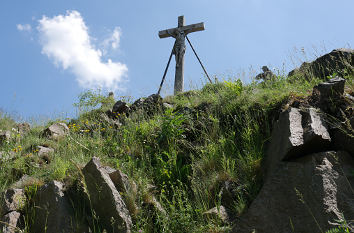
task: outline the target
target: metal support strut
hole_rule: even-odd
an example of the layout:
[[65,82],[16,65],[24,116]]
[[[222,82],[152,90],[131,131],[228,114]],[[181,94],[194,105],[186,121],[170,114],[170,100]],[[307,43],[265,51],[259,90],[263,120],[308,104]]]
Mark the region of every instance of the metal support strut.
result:
[[212,81],[209,76],[199,57],[196,52],[189,39],[187,35],[186,34],[186,38],[193,51],[199,62],[209,81],[210,81],[211,84],[212,82]]
[[160,95],[160,92],[162,87],[167,73],[170,63],[173,53],[174,49],[174,45],[170,55],[167,65],[165,69],[163,77],[161,82],[160,85],[159,89],[157,94]]

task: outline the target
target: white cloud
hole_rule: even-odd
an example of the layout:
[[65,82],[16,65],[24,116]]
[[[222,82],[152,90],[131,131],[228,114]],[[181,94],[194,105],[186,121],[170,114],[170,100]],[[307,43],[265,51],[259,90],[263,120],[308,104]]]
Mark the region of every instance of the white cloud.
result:
[[[80,86],[84,88],[103,88],[109,90],[115,90],[122,89],[121,84],[125,80],[128,69],[126,65],[118,62],[113,62],[109,58],[107,62],[102,62],[102,52],[94,47],[91,42],[87,27],[79,12],[75,11],[69,11],[64,15],[60,15],[50,18],[43,16],[39,23],[38,30],[40,34],[42,49],[42,53],[46,55],[53,60],[56,65],[60,66],[64,69],[68,69],[74,73]],[[110,41],[112,47],[119,46],[120,31],[118,27],[116,35],[113,34],[117,39]]]
[[104,42],[104,43],[106,46],[110,46],[114,50],[119,48],[120,39],[121,33],[121,29],[118,27],[116,27],[113,32],[111,36],[109,37],[111,38],[106,39]]
[[31,29],[31,25],[27,24],[17,24],[16,26],[19,31],[26,31],[30,32],[32,28]]
[[102,51],[103,55],[107,55],[108,51],[111,50],[115,50],[119,49],[120,39],[122,33],[120,27],[116,27],[113,31],[114,32],[110,32],[106,39],[105,38],[101,44]]

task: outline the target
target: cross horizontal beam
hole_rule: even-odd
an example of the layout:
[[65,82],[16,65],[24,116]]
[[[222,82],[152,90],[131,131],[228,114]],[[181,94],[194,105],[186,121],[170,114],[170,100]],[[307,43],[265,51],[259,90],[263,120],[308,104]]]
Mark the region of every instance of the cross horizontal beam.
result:
[[159,31],[159,37],[161,38],[165,38],[170,37],[174,35],[176,30],[179,29],[179,30],[183,30],[185,34],[186,34],[198,31],[202,31],[206,28],[204,28],[204,24],[203,22],[201,23],[193,24],[177,28],[173,28],[165,30]]

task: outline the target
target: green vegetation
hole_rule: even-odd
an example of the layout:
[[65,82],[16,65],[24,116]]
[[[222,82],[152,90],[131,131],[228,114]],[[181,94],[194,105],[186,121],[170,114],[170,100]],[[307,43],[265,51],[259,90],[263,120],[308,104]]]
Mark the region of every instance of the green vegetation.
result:
[[[286,107],[286,103],[296,100],[300,100],[311,94],[312,87],[321,81],[315,78],[310,81],[300,80],[290,80],[279,75],[276,79],[260,83],[253,82],[244,86],[240,80],[232,80],[206,85],[200,90],[191,91],[175,96],[166,97],[164,101],[173,105],[173,109],[168,109],[151,116],[138,112],[127,117],[119,116],[122,126],[118,127],[104,120],[101,116],[114,102],[107,100],[98,93],[87,92],[80,96],[78,106],[82,112],[78,119],[61,121],[68,123],[70,130],[70,135],[55,142],[41,136],[42,129],[49,125],[33,127],[30,133],[2,145],[1,150],[8,154],[13,153],[13,158],[2,157],[0,163],[0,191],[4,190],[26,174],[36,179],[26,189],[29,198],[33,196],[37,186],[53,179],[72,185],[83,179],[79,170],[94,156],[100,156],[102,163],[121,170],[137,183],[138,192],[128,194],[131,205],[134,223],[134,232],[224,232],[232,227],[217,218],[208,217],[202,213],[222,203],[220,192],[224,182],[229,181],[238,186],[235,190],[237,197],[230,205],[235,216],[241,215],[258,193],[262,184],[261,163],[264,153],[264,145],[269,139],[272,126],[282,107]],[[36,146],[44,145],[54,148],[55,152],[45,161],[37,156]],[[9,117],[1,115],[0,122],[0,129],[10,129],[14,123]],[[165,212],[150,208],[145,203],[151,203],[154,197],[160,202]],[[33,218],[30,210],[25,217],[27,231]],[[353,88],[353,77],[347,77],[349,87]],[[104,103],[104,107],[98,108],[98,103]],[[77,208],[78,213],[84,211]]]

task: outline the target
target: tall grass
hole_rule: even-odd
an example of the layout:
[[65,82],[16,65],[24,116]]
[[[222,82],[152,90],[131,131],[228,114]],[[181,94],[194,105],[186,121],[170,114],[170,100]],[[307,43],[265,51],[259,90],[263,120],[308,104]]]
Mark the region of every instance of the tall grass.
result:
[[[84,110],[76,120],[62,120],[70,125],[70,135],[55,142],[41,136],[44,126],[38,126],[32,129],[30,133],[18,139],[2,145],[1,150],[7,153],[14,152],[13,156],[10,160],[0,159],[0,189],[4,190],[26,173],[42,182],[56,179],[64,182],[70,186],[81,179],[80,170],[93,156],[100,156],[102,163],[121,170],[137,183],[138,189],[136,194],[130,194],[130,200],[138,206],[133,214],[134,232],[222,232],[232,227],[217,218],[209,218],[202,214],[211,208],[222,205],[221,190],[225,182],[232,182],[236,187],[232,192],[235,197],[229,205],[232,215],[239,216],[244,212],[258,193],[262,184],[262,178],[260,165],[264,154],[265,145],[269,139],[272,126],[282,106],[292,98],[303,98],[311,93],[312,88],[320,79],[290,81],[282,76],[278,75],[276,79],[261,83],[253,82],[247,85],[238,80],[230,80],[206,85],[200,89],[165,98],[164,101],[173,105],[173,109],[158,112],[151,117],[141,112],[133,113],[129,117],[119,116],[123,126],[118,127],[102,119],[101,115],[115,103],[93,93],[83,94],[77,106]],[[54,148],[55,152],[51,154],[49,163],[44,162],[34,150],[39,144]],[[5,117],[0,118],[1,128],[7,128],[14,123]],[[159,210],[153,200],[159,201],[164,211]],[[28,213],[25,217],[26,222],[30,225],[31,217]],[[99,102],[105,105],[101,108],[96,106]],[[349,81],[348,87],[352,88],[353,82]],[[95,226],[94,232],[101,232]],[[80,208],[74,205],[78,212]]]

